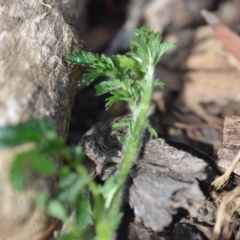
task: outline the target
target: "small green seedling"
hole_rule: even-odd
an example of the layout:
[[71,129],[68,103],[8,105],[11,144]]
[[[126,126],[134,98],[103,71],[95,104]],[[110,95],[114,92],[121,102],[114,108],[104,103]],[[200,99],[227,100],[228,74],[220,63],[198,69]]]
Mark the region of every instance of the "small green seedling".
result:
[[[11,168],[10,177],[14,188],[18,190],[24,190],[29,184],[24,177],[25,167],[33,172],[38,176],[50,177],[55,174],[59,174],[58,166],[54,160],[58,155],[65,159],[65,163],[60,172],[60,179],[54,195],[47,192],[39,192],[36,199],[38,205],[50,215],[62,221],[68,229],[68,233],[58,238],[66,240],[92,239],[103,240],[113,240],[122,218],[120,208],[124,186],[131,166],[138,157],[142,142],[143,132],[147,130],[156,137],[156,133],[149,123],[148,119],[152,93],[155,86],[163,87],[163,83],[154,79],[154,67],[166,51],[176,43],[160,43],[161,38],[159,34],[153,32],[149,28],[133,29],[135,37],[130,40],[130,51],[124,55],[119,55],[108,57],[83,51],[79,53],[75,53],[67,55],[67,61],[74,64],[79,64],[88,67],[89,71],[85,75],[83,80],[88,84],[101,75],[108,78],[96,86],[97,96],[110,92],[111,96],[106,99],[106,108],[111,107],[116,101],[123,100],[129,102],[132,117],[128,120],[123,120],[113,125],[113,130],[118,130],[126,126],[128,130],[127,135],[119,139],[123,146],[123,155],[117,173],[109,178],[103,185],[96,184],[81,163],[82,156],[81,151],[78,147],[71,148],[64,146],[64,142],[57,134],[52,125],[42,120],[31,120],[19,125],[0,128],[0,149],[9,148],[29,142],[34,143],[35,147],[16,156]],[[75,222],[69,221],[69,211],[74,211]],[[89,193],[90,191],[93,202],[91,207]]]
[[120,100],[128,102],[131,112],[131,119],[121,121],[113,125],[113,130],[117,130],[123,127],[128,127],[128,134],[120,140],[123,145],[123,154],[121,163],[116,174],[108,179],[102,188],[101,195],[103,198],[101,204],[96,202],[93,211],[93,215],[96,225],[96,232],[99,240],[113,239],[114,232],[117,228],[120,222],[122,216],[119,212],[124,184],[127,178],[130,169],[132,165],[137,158],[142,144],[143,133],[146,129],[155,137],[158,135],[150,125],[148,119],[152,94],[154,87],[157,86],[163,87],[164,84],[154,79],[154,69],[161,57],[168,49],[172,47],[175,43],[171,42],[160,43],[161,39],[159,33],[154,33],[149,28],[143,27],[140,29],[133,29],[134,38],[130,40],[130,51],[124,55],[117,55],[110,57],[105,56],[83,51],[79,53],[74,53],[67,55],[67,61],[71,63],[88,67],[88,72],[83,76],[83,81],[88,84],[101,75],[108,79],[95,86],[97,96],[107,93],[112,95],[106,99],[106,110],[116,102]]

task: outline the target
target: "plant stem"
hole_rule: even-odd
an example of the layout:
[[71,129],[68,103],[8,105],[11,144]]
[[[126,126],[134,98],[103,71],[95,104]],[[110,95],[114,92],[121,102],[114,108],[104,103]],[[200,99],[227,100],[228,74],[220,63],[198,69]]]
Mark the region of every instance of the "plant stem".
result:
[[124,151],[121,163],[120,164],[118,171],[117,176],[125,181],[128,175],[131,166],[138,156],[141,148],[143,131],[145,130],[147,118],[148,116],[151,100],[153,88],[153,80],[154,82],[153,76],[154,70],[153,66],[148,68],[148,72],[145,76],[144,79],[146,83],[144,91],[141,95],[141,98],[137,107],[133,108],[134,109],[135,109],[132,114],[132,128],[127,136],[126,143],[124,147]]
[[144,131],[146,127],[146,123],[149,112],[153,88],[153,83],[154,79],[153,77],[154,71],[154,67],[149,67],[147,73],[144,77],[144,80],[146,83],[144,91],[141,95],[141,98],[138,106],[131,109],[135,109],[132,114],[132,127],[129,131],[124,148],[122,159],[117,173],[116,178],[122,180],[122,183],[120,187],[118,192],[116,193],[115,198],[113,202],[114,206],[112,208],[111,215],[113,216],[119,213],[119,209],[121,204],[121,201],[125,183],[127,179],[129,171],[132,165],[137,158],[139,154],[141,148],[143,131]]

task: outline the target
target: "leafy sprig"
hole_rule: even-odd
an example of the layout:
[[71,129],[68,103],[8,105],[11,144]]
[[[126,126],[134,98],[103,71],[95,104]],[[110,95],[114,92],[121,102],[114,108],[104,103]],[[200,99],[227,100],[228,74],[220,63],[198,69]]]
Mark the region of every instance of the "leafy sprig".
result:
[[[140,29],[132,29],[136,37],[130,40],[130,50],[125,56],[117,55],[110,57],[105,56],[83,51],[79,53],[68,54],[66,58],[68,62],[88,67],[88,72],[84,75],[83,80],[85,83],[90,84],[96,77],[104,76],[108,78],[108,81],[104,81],[96,85],[96,95],[98,96],[109,92],[112,95],[106,99],[106,109],[110,107],[116,102],[120,100],[127,101],[129,104],[131,109],[135,108],[145,90],[144,89],[146,83],[143,75],[147,73],[150,68],[154,67],[164,53],[176,43],[170,42],[160,44],[161,38],[158,33],[154,33],[148,28],[144,27]],[[163,87],[163,84],[156,80],[153,84]]]
[[[134,38],[130,40],[130,51],[123,56],[118,55],[110,57],[86,52],[84,51],[77,53],[67,55],[67,61],[74,64],[79,64],[88,67],[88,71],[85,75],[83,79],[87,84],[91,83],[94,79],[100,76],[104,76],[108,79],[95,86],[97,95],[101,95],[109,92],[111,96],[106,99],[106,109],[110,107],[116,102],[120,100],[128,102],[132,115],[130,120],[123,120],[113,125],[113,130],[117,130],[127,126],[129,134],[119,139],[123,145],[123,156],[117,174],[111,177],[106,182],[102,193],[103,199],[103,208],[101,212],[107,221],[111,223],[111,219],[115,219],[117,223],[121,218],[119,211],[124,184],[131,166],[138,156],[142,143],[143,132],[147,129],[151,135],[157,136],[156,132],[151,126],[148,120],[149,111],[153,89],[156,86],[163,87],[164,84],[154,79],[154,68],[164,53],[176,43],[171,42],[162,43],[159,33],[152,32],[149,28],[144,27],[140,29],[133,29]],[[108,234],[98,239],[111,239],[113,235],[112,231],[116,228],[116,223],[112,229],[109,225],[104,225],[104,229]],[[98,224],[99,219],[95,216],[97,227],[97,235],[99,230],[102,226],[101,220]]]
[[[42,182],[42,177],[50,179],[54,176],[59,176],[60,180],[55,190],[55,194],[51,194],[47,191],[37,193],[36,200],[37,204],[50,215],[63,221],[67,226],[69,230],[68,234],[61,237],[63,239],[91,239],[95,236],[90,236],[86,232],[87,227],[91,221],[90,200],[88,192],[88,185],[94,184],[91,177],[82,165],[83,156],[80,147],[66,147],[63,140],[57,133],[53,125],[41,119],[30,119],[24,123],[16,125],[12,125],[4,127],[0,127],[0,151],[7,150],[11,152],[13,147],[22,146],[30,146],[18,148],[22,150],[15,157],[10,170],[10,178],[13,188],[18,191],[23,191],[30,187],[35,188],[38,181]],[[68,220],[68,213],[72,206],[75,210],[75,225]],[[56,162],[56,156],[64,158],[66,162],[59,174],[59,167]],[[31,177],[26,178],[30,172]]]

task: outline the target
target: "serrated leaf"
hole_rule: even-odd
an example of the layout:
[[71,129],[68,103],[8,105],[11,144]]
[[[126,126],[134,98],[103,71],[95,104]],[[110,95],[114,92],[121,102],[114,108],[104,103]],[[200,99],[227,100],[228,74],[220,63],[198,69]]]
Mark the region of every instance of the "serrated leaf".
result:
[[91,71],[89,72],[88,72],[83,75],[83,82],[84,82],[88,85],[94,80],[98,77],[102,76],[100,75],[102,74],[97,71]]
[[165,85],[166,84],[160,81],[156,80],[154,82],[154,87],[158,86],[163,89]]
[[81,54],[77,52],[69,54],[66,55],[66,61],[70,62],[68,63],[78,64],[79,64],[79,63],[81,60]]
[[117,81],[104,81],[95,86],[96,91],[96,95],[99,96],[106,93],[111,91],[114,90],[121,88],[122,86],[121,82]]
[[114,68],[114,64],[110,57],[106,57],[106,56],[102,54],[102,55],[92,53],[90,52],[82,51],[78,53],[73,53],[69,54],[66,56],[66,60],[71,63],[77,64],[93,68],[97,67],[101,68],[112,69]]
[[138,100],[140,99],[140,91],[137,87],[133,86],[129,88],[130,95],[131,95],[135,103],[139,101]]
[[126,78],[122,79],[122,84],[125,86],[122,88],[126,89],[128,89],[132,86],[133,86],[136,81],[135,77],[131,76],[127,76],[129,77],[124,77]]
[[114,80],[117,75],[119,75],[119,72],[111,58],[107,57],[104,55],[100,55],[88,52],[83,51],[79,53],[75,53],[68,55],[67,56],[67,60],[73,63],[82,65],[91,68],[83,77],[83,81],[89,84],[96,78],[101,76],[105,76],[109,78]]
[[101,186],[99,187],[100,191],[102,194],[105,200],[105,203],[104,208],[107,209],[109,208],[111,204],[115,194],[123,184],[124,180],[119,178],[116,178],[116,176],[111,176],[105,183],[101,188]]
[[113,130],[118,130],[124,127],[129,127],[130,125],[130,121],[132,120],[128,120],[122,119],[124,120],[121,120],[113,124],[112,127]]
[[124,136],[118,136],[118,139],[121,144],[124,145],[126,144],[126,137]]
[[117,67],[119,68],[126,69],[134,69],[136,64],[136,63],[133,59],[128,57],[124,55],[114,55],[116,56],[112,56],[112,59]]
[[107,111],[115,102],[119,101],[119,98],[116,96],[111,96],[107,98],[106,101],[105,107]]
[[110,107],[116,102],[121,100],[124,101],[129,102],[130,105],[132,103],[132,99],[127,92],[123,91],[120,92],[116,91],[112,91],[112,96],[108,97],[106,100],[106,105],[105,103],[106,110]]
[[161,43],[159,48],[158,53],[156,57],[156,63],[157,63],[163,54],[168,50],[177,44],[176,42],[163,42],[165,43]]
[[76,182],[68,189],[67,188],[68,194],[67,198],[68,202],[73,202],[80,193],[87,185],[91,180],[91,179],[90,175],[89,177],[84,177],[78,178]]
[[166,51],[176,43],[164,43],[160,45],[161,37],[159,33],[155,33],[150,30],[150,29],[146,27],[143,27],[139,29],[133,29],[132,32],[133,32],[135,36],[134,38],[130,40],[130,52],[126,54],[130,56],[134,59],[139,62],[139,63],[142,67],[142,71],[146,73],[147,67],[148,66],[152,66],[156,65],[165,51]]
[[156,132],[154,128],[153,130],[153,127],[149,124],[148,123],[147,128],[148,132],[150,133],[151,137],[157,138],[158,136],[157,132]]

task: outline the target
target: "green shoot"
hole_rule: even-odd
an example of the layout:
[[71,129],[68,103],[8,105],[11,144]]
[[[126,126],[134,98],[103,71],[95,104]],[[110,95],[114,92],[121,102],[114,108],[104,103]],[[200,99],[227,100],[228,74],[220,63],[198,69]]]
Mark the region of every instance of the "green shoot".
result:
[[164,53],[176,43],[170,42],[160,43],[161,39],[160,35],[151,31],[149,28],[144,27],[140,29],[132,29],[135,37],[130,40],[130,51],[124,56],[119,55],[108,57],[83,51],[79,53],[75,53],[67,55],[67,61],[71,63],[88,67],[88,71],[84,76],[83,81],[89,85],[96,77],[104,76],[108,79],[95,86],[97,96],[107,93],[112,95],[106,99],[106,110],[116,102],[120,100],[128,102],[131,112],[131,117],[130,121],[121,121],[113,126],[114,130],[118,130],[124,126],[128,128],[128,133],[125,138],[120,139],[123,145],[123,156],[117,174],[106,181],[101,192],[96,195],[101,198],[100,202],[94,201],[93,217],[96,225],[96,229],[97,239],[102,240],[109,240],[113,239],[114,233],[120,223],[122,215],[119,212],[124,184],[127,178],[130,168],[138,156],[142,143],[143,132],[147,130],[153,135],[157,136],[155,131],[148,122],[148,118],[152,93],[155,86],[163,86],[163,84],[154,79],[154,68]]
[[[12,164],[10,172],[10,178],[13,188],[18,191],[23,191],[28,188],[35,187],[34,183],[43,178],[50,180],[54,175],[59,176],[60,180],[57,186],[55,195],[46,191],[43,192],[39,191],[36,197],[36,203],[48,214],[64,222],[68,229],[68,234],[61,237],[63,239],[93,239],[94,235],[90,236],[87,232],[87,228],[91,222],[90,199],[88,195],[88,189],[97,189],[96,185],[86,170],[82,165],[83,156],[80,148],[76,147],[70,148],[65,146],[63,140],[58,135],[52,125],[43,120],[36,120],[32,119],[22,124],[4,127],[0,127],[0,151],[4,149],[10,148],[27,143],[32,143],[33,147],[18,154]],[[59,168],[56,163],[56,156],[64,158],[66,163],[61,169],[59,175]],[[71,223],[68,219],[69,211],[72,207],[75,211],[75,224]],[[25,174],[29,175],[27,171],[31,172],[30,176],[34,177],[34,179],[26,179]]]

